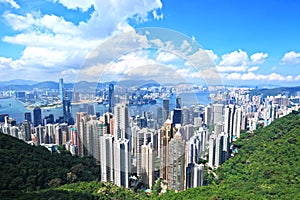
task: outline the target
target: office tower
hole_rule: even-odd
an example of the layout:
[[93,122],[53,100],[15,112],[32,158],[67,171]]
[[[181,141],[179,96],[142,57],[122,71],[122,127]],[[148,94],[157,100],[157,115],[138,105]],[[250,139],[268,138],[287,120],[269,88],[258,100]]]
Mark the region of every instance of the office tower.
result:
[[212,107],[208,105],[209,106],[205,107],[205,113],[204,122],[207,126],[211,126],[213,124],[212,119],[213,119],[212,116]]
[[114,182],[114,138],[112,135],[108,134],[104,134],[103,136],[100,136],[100,155],[101,179],[102,182]]
[[131,171],[131,159],[129,145],[129,140],[127,139],[119,139],[114,141],[114,156],[113,154],[114,162],[114,183],[118,186],[122,186],[126,188],[130,187],[129,186],[129,178]]
[[184,190],[185,188],[185,142],[182,138],[180,132],[178,132],[173,136],[175,137],[171,139],[169,143],[168,156],[168,175],[167,173],[168,188],[177,191]]
[[64,87],[63,78],[60,78],[59,81],[59,97],[62,102],[64,98],[65,97],[64,92]]
[[182,111],[181,109],[175,108],[172,113],[172,123],[175,124],[182,124],[182,114],[181,116]]
[[129,120],[128,105],[123,103],[121,104],[117,104],[114,108],[114,116],[115,120],[114,131],[114,137],[115,135],[116,139],[121,139],[119,138],[125,139],[123,138],[129,139],[131,135],[130,131]]
[[87,114],[90,115],[94,115],[95,113],[94,109],[95,111],[94,106],[93,104],[88,104],[87,110]]
[[171,120],[168,119],[165,123],[163,127],[160,129],[159,134],[159,142],[158,153],[160,160],[160,177],[165,180],[167,180],[167,176],[168,168],[167,169],[168,163],[168,150],[169,142],[172,137],[172,127]]
[[31,115],[31,113],[29,112],[27,112],[23,115],[25,116],[25,120],[27,120],[30,124],[32,122]]
[[114,94],[113,95],[114,91],[114,85],[113,84],[109,84],[109,91],[108,100],[109,108],[109,112],[113,112],[114,108],[113,102]]
[[177,109],[181,109],[182,104],[181,97],[176,97],[176,107]]
[[182,109],[182,125],[186,125],[190,123],[190,114],[189,110],[185,105]]
[[68,97],[64,97],[63,102],[63,112],[64,122],[69,124],[70,125],[74,125],[74,120],[71,113],[71,102],[69,98]]
[[186,168],[186,189],[198,187],[203,185],[204,171],[204,166],[203,164],[199,164],[189,163],[187,167]]
[[114,128],[114,124],[112,123],[113,121],[113,114],[111,113],[106,112],[103,116],[104,118],[104,124],[106,127],[106,132],[107,130],[106,134],[112,134],[112,135],[114,134],[113,130]]
[[167,120],[169,116],[169,99],[163,99],[163,108],[162,113],[163,121]]
[[22,125],[22,129],[24,133],[24,137],[25,135],[24,140],[27,141],[31,141],[31,126],[29,121],[25,120]]
[[77,113],[76,114],[76,128],[78,136],[78,152],[80,156],[84,156],[87,155],[86,142],[87,142],[86,125],[88,119],[87,118],[87,113],[85,112],[79,112]]
[[141,159],[142,177],[142,181],[151,189],[154,183],[154,151],[151,141],[150,143],[142,145],[141,150],[142,150]]
[[165,120],[163,120],[163,111],[162,107],[158,107],[157,110],[157,121],[159,125],[163,125],[163,124]]
[[222,123],[223,123],[223,104],[213,104],[213,124]]
[[34,127],[36,127],[40,125],[42,125],[42,118],[41,109],[39,107],[35,107],[33,111],[34,123]]

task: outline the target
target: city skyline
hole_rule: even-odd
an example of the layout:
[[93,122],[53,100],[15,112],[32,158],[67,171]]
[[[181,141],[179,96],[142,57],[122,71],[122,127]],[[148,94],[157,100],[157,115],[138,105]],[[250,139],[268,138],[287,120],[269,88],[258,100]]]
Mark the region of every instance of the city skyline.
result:
[[[295,25],[299,18],[297,12],[298,2],[292,1],[277,1],[221,2],[202,1],[196,2],[143,1],[137,2],[131,1],[119,3],[95,1],[73,2],[75,1],[38,1],[34,4],[30,4],[25,1],[2,0],[0,9],[2,26],[0,46],[3,50],[0,55],[0,69],[6,69],[0,72],[3,81],[22,78],[36,81],[49,80],[57,80],[61,77],[68,82],[74,82],[86,58],[98,47],[113,36],[129,31],[136,34],[132,35],[132,39],[144,39],[138,34],[138,30],[147,27],[156,27],[176,31],[189,37],[200,45],[210,57],[214,63],[224,84],[235,85],[259,85],[263,84],[288,85],[294,86],[299,85],[300,75],[296,72],[300,65],[299,33],[300,29]],[[155,52],[148,51],[132,52],[119,56],[117,61],[112,63],[114,69],[109,77],[112,81],[119,76],[140,74],[141,78],[148,79],[150,72],[155,76],[151,67],[144,70],[143,66],[155,65],[158,72],[170,72],[170,70],[186,79],[191,78],[192,74],[189,70],[184,70],[187,64],[174,55],[159,50]],[[142,75],[136,68],[132,69],[132,65],[145,71]],[[161,71],[161,66],[165,67],[165,71]]]

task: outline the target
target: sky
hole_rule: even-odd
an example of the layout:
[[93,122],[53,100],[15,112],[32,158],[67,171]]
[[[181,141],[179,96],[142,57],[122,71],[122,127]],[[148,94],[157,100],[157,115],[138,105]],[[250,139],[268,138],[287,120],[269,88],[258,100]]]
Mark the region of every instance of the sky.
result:
[[[150,79],[160,76],[156,81],[162,81],[169,77],[168,81],[175,80],[196,81],[201,78],[205,83],[217,75],[207,71],[207,65],[197,66],[199,62],[204,63],[211,61],[209,65],[213,71],[217,70],[218,75],[224,84],[233,85],[262,85],[293,86],[300,85],[300,15],[299,11],[300,1],[288,0],[228,0],[224,1],[214,0],[118,0],[36,0],[30,3],[25,0],[0,0],[0,81],[6,81],[14,79],[22,79],[40,81],[52,80],[57,81],[62,77],[67,82],[75,82],[82,79],[110,81],[129,78]],[[150,27],[155,28],[154,32],[160,30],[154,39]],[[203,50],[193,49],[195,44]],[[99,56],[95,61],[94,56]]]

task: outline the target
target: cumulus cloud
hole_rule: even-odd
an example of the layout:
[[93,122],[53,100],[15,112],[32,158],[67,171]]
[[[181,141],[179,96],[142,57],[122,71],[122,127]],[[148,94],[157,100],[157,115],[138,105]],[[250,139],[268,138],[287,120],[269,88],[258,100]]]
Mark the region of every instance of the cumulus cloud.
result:
[[285,76],[282,75],[277,73],[265,74],[256,74],[252,72],[247,72],[249,73],[231,73],[225,76],[226,79],[231,80],[248,81],[254,80],[257,81],[291,81],[295,80],[291,75]]
[[285,53],[282,59],[281,60],[281,64],[300,64],[300,51],[299,53],[293,52],[295,51],[292,51]]
[[[75,24],[62,17],[51,14],[42,15],[41,12],[37,13],[29,12],[24,14],[6,13],[2,16],[10,27],[17,32],[13,35],[9,35],[3,36],[3,41],[13,44],[21,45],[25,46],[22,56],[15,60],[8,60],[0,59],[0,67],[9,66],[11,70],[18,69],[24,70],[24,73],[35,72],[35,75],[46,73],[50,70],[60,75],[69,75],[78,72],[80,66],[88,54],[108,38],[118,33],[125,31],[132,31],[133,29],[128,22],[129,19],[134,19],[139,22],[147,21],[147,18],[153,14],[155,19],[162,18],[163,14],[158,12],[163,6],[160,0],[126,0],[122,1],[108,0],[88,0],[84,1],[78,0],[53,0],[53,2],[61,4],[68,9],[77,10],[81,12],[91,11],[90,17]],[[130,51],[131,46],[130,41],[138,40],[138,44],[144,47],[144,41],[142,37],[136,35],[127,42],[127,49]],[[12,0],[0,0],[0,2],[5,2],[16,6]],[[118,47],[114,50],[118,53]],[[55,78],[53,73],[53,76],[48,76]]]
[[212,51],[214,50],[205,50],[205,51],[209,56],[211,60],[215,63],[217,62],[219,58],[218,55],[217,55]]
[[11,7],[16,9],[20,9],[20,6],[13,0],[0,0],[0,3],[8,3]]
[[164,62],[169,62],[174,61],[179,59],[177,56],[171,53],[167,52],[159,52],[157,56],[157,61]]
[[267,53],[259,52],[260,53],[256,53],[252,55],[250,56],[252,57],[250,57],[253,64],[262,64],[266,61],[265,60],[268,56],[268,54]]
[[251,67],[246,71],[251,72],[258,70],[260,68],[258,66],[255,66]]

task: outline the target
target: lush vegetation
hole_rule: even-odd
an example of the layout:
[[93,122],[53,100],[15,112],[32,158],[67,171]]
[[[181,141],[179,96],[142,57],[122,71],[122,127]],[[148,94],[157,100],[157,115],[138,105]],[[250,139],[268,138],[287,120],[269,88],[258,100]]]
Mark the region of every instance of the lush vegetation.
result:
[[[56,154],[50,155],[47,150],[40,147],[29,147],[24,143],[10,137],[1,135],[0,140],[0,162],[1,172],[6,172],[1,174],[1,187],[0,198],[31,199],[169,199],[167,200],[176,199],[300,199],[300,167],[299,163],[300,159],[300,112],[293,112],[292,114],[277,120],[267,127],[260,129],[253,133],[243,133],[240,139],[234,143],[238,148],[239,153],[234,157],[225,162],[222,166],[215,171],[217,178],[211,174],[207,174],[205,181],[207,186],[200,187],[177,193],[170,191],[162,195],[157,195],[161,189],[157,183],[152,194],[147,194],[142,191],[136,193],[132,190],[121,188],[111,184],[92,181],[88,182],[69,183],[76,181],[88,181],[96,177],[96,170],[93,159],[86,159]],[[70,179],[70,172],[76,175],[76,180]]]
[[5,190],[15,190],[32,191],[46,188],[55,187],[68,183],[83,181],[91,181],[96,180],[99,176],[99,166],[97,166],[94,158],[82,158],[71,155],[62,150],[63,153],[52,153],[45,148],[40,146],[32,146],[8,135],[0,134],[0,189],[2,193]]

